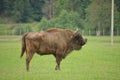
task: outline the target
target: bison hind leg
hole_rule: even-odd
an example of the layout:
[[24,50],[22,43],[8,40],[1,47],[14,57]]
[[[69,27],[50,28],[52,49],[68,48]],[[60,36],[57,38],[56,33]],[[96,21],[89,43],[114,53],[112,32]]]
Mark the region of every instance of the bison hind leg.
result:
[[29,64],[34,54],[35,53],[30,53],[32,52],[26,54],[26,70],[29,71]]

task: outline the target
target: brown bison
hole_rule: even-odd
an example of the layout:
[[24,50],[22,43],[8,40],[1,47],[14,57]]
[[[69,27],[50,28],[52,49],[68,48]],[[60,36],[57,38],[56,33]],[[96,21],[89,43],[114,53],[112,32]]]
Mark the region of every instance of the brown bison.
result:
[[21,58],[26,50],[26,70],[29,71],[29,64],[34,54],[36,53],[40,55],[47,55],[51,54],[56,58],[56,62],[57,64],[55,68],[55,70],[60,70],[60,63],[64,57],[65,58],[71,51],[76,50],[80,50],[83,45],[87,42],[87,39],[83,39],[83,38],[78,31],[74,31],[67,29],[62,29],[52,28],[45,31],[39,32],[29,32],[24,34],[22,38],[22,47],[21,56],[20,56]]

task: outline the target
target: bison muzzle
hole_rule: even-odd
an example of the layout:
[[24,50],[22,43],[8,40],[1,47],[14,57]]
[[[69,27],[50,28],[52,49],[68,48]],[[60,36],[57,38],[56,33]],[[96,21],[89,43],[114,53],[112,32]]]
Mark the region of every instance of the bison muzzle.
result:
[[22,48],[20,57],[22,57],[25,51],[26,51],[26,70],[29,71],[29,64],[34,54],[36,53],[40,55],[47,55],[51,54],[56,58],[56,62],[57,64],[55,68],[55,70],[60,70],[60,63],[64,57],[65,58],[71,51],[75,50],[79,50],[83,47],[82,46],[86,44],[87,40],[88,39],[83,39],[83,38],[79,32],[78,31],[74,31],[67,29],[60,29],[56,28],[52,28],[44,31],[38,32],[29,32],[24,34],[22,38]]

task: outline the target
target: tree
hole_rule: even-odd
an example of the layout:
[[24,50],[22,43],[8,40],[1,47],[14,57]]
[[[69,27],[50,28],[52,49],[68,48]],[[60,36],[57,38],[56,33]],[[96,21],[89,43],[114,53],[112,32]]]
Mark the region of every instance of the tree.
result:
[[120,12],[120,0],[116,0],[114,1],[115,3],[117,8],[118,9],[116,10]]
[[40,21],[43,15],[42,9],[45,2],[44,0],[29,0],[30,4],[32,8],[32,18],[36,21]]
[[72,12],[67,12],[66,10],[62,10],[62,11],[58,17],[55,17],[49,20],[47,20],[47,19],[43,17],[43,19],[41,21],[39,26],[39,30],[44,30],[51,27],[60,28],[64,28],[77,29],[77,28],[82,29],[83,27],[82,23],[79,17],[80,17],[78,13],[76,12],[70,11]]
[[2,19],[7,18],[8,21],[13,22],[18,22],[16,23],[23,22],[27,22],[36,21],[40,21],[43,15],[42,11],[43,3],[44,5],[44,0],[0,0],[0,17],[4,18]]
[[22,0],[24,1],[23,8],[24,6],[22,13],[21,12],[21,17],[20,21],[23,22],[28,22],[32,20],[32,8],[29,2],[29,0]]
[[81,19],[85,19],[86,17],[86,10],[85,10],[89,4],[90,2],[90,0],[58,0],[56,1],[56,5],[55,14],[57,15],[61,14],[60,13],[63,9],[68,11],[68,12],[72,11],[80,13],[79,14]]
[[3,0],[0,0],[0,15],[2,15],[3,10],[4,12],[4,6],[3,8],[4,3]]
[[55,12],[54,8],[55,10],[55,4],[56,0],[45,0],[45,3],[42,9],[43,12],[45,17],[48,19],[50,19],[54,17],[54,12]]
[[115,6],[114,13],[114,21],[115,25],[114,23],[114,28],[116,32],[113,34],[120,35],[120,7],[119,3],[120,5],[120,0],[114,0],[115,3],[114,8]]
[[110,22],[111,18],[110,19],[111,13],[111,1],[107,0],[92,0],[92,1],[88,8],[87,7],[88,18],[87,16],[88,21],[87,19],[87,25],[88,23],[90,27],[88,28],[95,30],[96,30],[96,35],[99,36],[101,35],[103,30],[105,31],[103,32],[109,32],[110,31],[110,27],[108,26],[110,26]]

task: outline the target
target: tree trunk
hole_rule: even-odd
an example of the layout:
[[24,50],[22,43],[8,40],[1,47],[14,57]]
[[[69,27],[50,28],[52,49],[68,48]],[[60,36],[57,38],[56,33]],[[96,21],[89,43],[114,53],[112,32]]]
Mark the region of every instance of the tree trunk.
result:
[[98,29],[96,31],[96,36],[100,36],[101,34],[101,22],[99,20],[98,25]]

